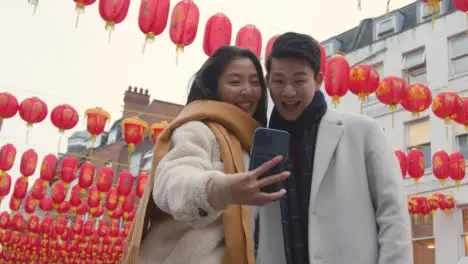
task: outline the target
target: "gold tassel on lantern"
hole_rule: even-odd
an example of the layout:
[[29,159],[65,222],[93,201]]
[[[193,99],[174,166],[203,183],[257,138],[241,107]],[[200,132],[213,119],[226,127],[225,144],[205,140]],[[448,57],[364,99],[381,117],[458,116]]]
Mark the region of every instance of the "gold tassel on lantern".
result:
[[393,104],[394,105],[390,105],[389,107],[392,112],[392,128],[394,128],[395,122],[394,114],[397,108],[397,105]]
[[449,125],[451,124],[451,120],[450,117],[445,117],[444,121],[446,129],[446,139],[449,139]]
[[178,64],[178,60],[179,52],[182,53],[184,53],[184,45],[182,44],[177,44],[176,47],[176,67]]
[[432,28],[434,28],[435,24],[435,19],[436,15],[440,13],[440,0],[428,0],[427,3],[428,7],[428,11],[431,13],[432,17]]

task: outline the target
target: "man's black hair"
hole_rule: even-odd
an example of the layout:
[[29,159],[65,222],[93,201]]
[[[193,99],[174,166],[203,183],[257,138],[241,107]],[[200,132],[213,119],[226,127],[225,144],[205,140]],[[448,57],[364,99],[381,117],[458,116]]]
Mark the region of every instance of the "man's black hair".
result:
[[271,68],[272,58],[280,59],[285,58],[291,58],[300,59],[306,61],[314,71],[315,78],[320,71],[321,57],[321,51],[319,47],[319,43],[315,39],[308,35],[294,32],[288,32],[279,36],[275,41],[272,47],[272,50],[266,62],[267,74],[270,74]]

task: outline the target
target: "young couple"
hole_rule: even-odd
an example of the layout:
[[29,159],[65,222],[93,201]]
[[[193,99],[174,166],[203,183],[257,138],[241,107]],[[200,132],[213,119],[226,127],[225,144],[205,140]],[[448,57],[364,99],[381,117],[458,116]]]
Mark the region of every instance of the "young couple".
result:
[[[341,114],[328,109],[323,93],[319,89],[323,78],[320,69],[320,50],[316,41],[309,36],[296,33],[285,33],[276,39],[267,62],[267,77],[265,82],[260,62],[252,52],[227,45],[219,49],[208,59],[197,73],[189,94],[187,105],[160,137],[154,151],[153,170],[130,233],[123,262],[131,264],[350,264],[412,264],[412,245],[406,199],[402,189],[400,170],[396,159],[377,121],[361,115]],[[291,150],[287,161],[288,171],[266,178],[258,178],[285,157],[277,157],[253,171],[247,171],[253,135],[256,128],[267,125],[267,86],[275,105],[268,127],[288,131],[291,135]],[[262,193],[259,188],[277,182],[284,188],[275,193]],[[259,231],[257,250],[253,233]]]

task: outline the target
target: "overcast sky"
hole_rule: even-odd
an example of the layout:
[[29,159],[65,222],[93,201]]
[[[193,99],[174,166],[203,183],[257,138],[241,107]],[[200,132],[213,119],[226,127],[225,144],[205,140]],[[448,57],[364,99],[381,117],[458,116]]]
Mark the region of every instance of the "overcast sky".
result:
[[[201,13],[197,38],[194,43],[186,48],[184,54],[179,56],[179,64],[175,66],[175,46],[170,40],[167,27],[162,35],[158,36],[155,42],[147,47],[145,55],[141,53],[144,36],[140,31],[137,23],[140,0],[132,0],[128,15],[122,23],[117,25],[109,45],[103,21],[99,15],[97,2],[86,9],[85,14],[80,17],[79,28],[75,29],[74,1],[70,0],[39,0],[39,6],[34,17],[32,7],[24,0],[0,0],[0,92],[6,91],[16,95],[19,101],[35,95],[46,102],[50,110],[57,105],[67,103],[75,107],[82,116],[86,108],[99,106],[110,112],[114,121],[121,116],[123,93],[130,84],[150,90],[151,97],[176,103],[184,103],[189,79],[206,58],[202,46],[204,27],[208,18],[217,12],[223,12],[231,19],[233,26],[233,44],[238,29],[246,24],[255,24],[263,34],[263,45],[274,35],[288,31],[306,32],[320,41],[347,30],[359,24],[360,20],[385,14],[387,0],[362,0],[362,11],[357,10],[357,0],[335,0],[331,1],[305,0],[274,1],[268,0],[195,0]],[[26,124],[17,116],[4,122],[0,135],[0,146],[11,142],[18,150],[16,164],[11,173],[14,182],[19,175],[19,162],[22,152],[33,147],[39,154],[39,167],[44,155],[57,152],[58,133],[51,123],[49,117],[31,130],[29,141],[26,145]],[[409,0],[392,0],[391,8],[398,8],[414,2]],[[85,123],[82,119],[75,130],[84,128]],[[6,198],[0,208],[4,209],[9,206]],[[61,151],[65,151],[67,142],[63,139]],[[172,0],[171,7],[179,1]],[[31,185],[36,177],[30,180]]]

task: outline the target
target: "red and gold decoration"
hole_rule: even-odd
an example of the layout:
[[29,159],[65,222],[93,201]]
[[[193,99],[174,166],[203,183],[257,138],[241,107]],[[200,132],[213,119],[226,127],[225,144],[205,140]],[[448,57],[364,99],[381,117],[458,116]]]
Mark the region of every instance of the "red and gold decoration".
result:
[[115,25],[120,23],[126,18],[129,8],[130,4],[130,0],[99,0],[99,12],[101,17],[106,23],[105,28],[109,33],[109,43],[110,41],[111,35],[115,28]]
[[69,184],[75,179],[77,171],[78,171],[78,159],[72,156],[66,156],[62,161],[60,173],[60,178],[65,184],[65,188],[68,189]]
[[156,142],[160,135],[169,124],[165,121],[161,121],[163,122],[156,123],[151,125],[150,129],[151,133],[151,137],[153,144],[156,144]]
[[11,144],[5,144],[0,150],[0,176],[7,172],[13,167],[16,157],[17,152],[15,147]]
[[331,58],[327,63],[326,67],[327,71],[325,78],[325,89],[328,94],[332,97],[332,102],[335,106],[340,103],[340,98],[344,96],[348,92],[349,86],[350,67],[348,62],[344,57],[340,55],[336,55]]
[[111,190],[114,173],[114,172],[111,167],[105,166],[99,170],[98,173],[96,182],[97,190],[99,191],[100,195],[100,199],[104,199],[105,198],[105,194]]
[[10,193],[11,185],[12,179],[11,181],[11,177],[8,173],[4,173],[0,175],[0,202],[2,201],[4,197],[8,195]]
[[[267,60],[271,53],[273,45],[276,40],[280,35],[279,34],[270,38],[267,42],[265,50],[265,59],[264,57],[265,69],[266,69]],[[321,65],[323,62],[324,61],[321,61]]]
[[[91,145],[93,145],[97,137],[103,133],[106,125],[107,123],[110,119],[110,114],[106,111],[99,107],[94,107],[96,108],[91,108],[86,110],[85,112],[85,116],[87,121],[87,130],[91,135]],[[93,148],[91,146],[90,151],[90,157],[92,156],[92,152]]]
[[395,156],[396,154],[397,159],[399,162],[400,167],[402,175],[402,178],[406,178],[407,172],[407,157],[405,153],[403,151],[399,150],[394,150]]
[[421,112],[425,111],[431,106],[432,102],[432,93],[429,87],[421,84],[412,84],[407,87],[406,93],[403,98],[401,102],[402,107],[406,110],[412,113],[414,117],[419,118]]
[[87,161],[81,165],[79,175],[78,184],[81,188],[80,193],[83,195],[85,195],[87,189],[93,184],[95,171],[95,167],[92,162],[88,161]]
[[139,144],[144,138],[148,129],[148,124],[143,120],[137,117],[132,117],[122,120],[122,131],[125,142],[128,144],[129,160],[129,164],[131,155],[135,150],[135,145]]
[[450,178],[455,181],[457,187],[460,186],[460,182],[464,179],[465,176],[466,164],[464,156],[459,152],[454,152],[449,156],[450,164]]
[[444,120],[446,127],[446,137],[448,140],[448,127],[452,121],[456,119],[458,115],[462,113],[464,108],[464,102],[459,95],[453,92],[441,92],[433,99],[432,108],[433,113],[438,117]]
[[52,122],[54,126],[58,128],[60,134],[59,143],[59,153],[60,151],[60,143],[61,137],[66,130],[69,130],[74,128],[77,124],[79,120],[79,116],[77,111],[71,106],[67,104],[63,104],[63,105],[56,106],[52,111],[50,116],[51,122]]
[[143,54],[145,51],[146,45],[153,42],[156,36],[160,35],[165,29],[167,25],[169,13],[170,5],[170,0],[142,0],[141,2],[138,20],[140,30],[145,34],[145,41],[143,47]]
[[423,152],[418,149],[414,148],[408,152],[407,156],[408,168],[408,172],[409,176],[413,179],[416,184],[418,183],[420,178],[424,175],[425,169],[425,161]]
[[441,2],[444,0],[420,0],[425,3],[426,3],[428,7],[428,11],[431,13],[432,17],[432,27],[434,27],[435,23],[435,19],[436,15],[440,13],[441,9]]
[[11,118],[16,115],[19,109],[19,105],[18,101],[15,96],[11,94],[6,92],[2,92],[1,94],[0,92],[0,132],[3,120]]
[[47,154],[43,159],[40,171],[40,177],[43,181],[44,179],[44,184],[46,184],[52,181],[55,177],[57,173],[58,165],[58,158],[53,154]]
[[138,176],[136,184],[136,189],[135,191],[138,198],[142,198],[143,195],[145,190],[149,175],[145,172],[141,172]]
[[360,64],[351,68],[349,74],[349,83],[348,85],[350,92],[358,96],[360,103],[361,107],[360,112],[363,113],[363,104],[367,96],[371,95],[376,91],[380,81],[380,77],[376,69],[369,65]]
[[219,12],[209,18],[205,26],[204,36],[203,43],[203,48],[204,52],[207,56],[211,56],[218,48],[223,46],[230,45],[231,41],[232,33],[232,24],[229,18],[223,13]]
[[84,13],[86,5],[87,6],[89,6],[95,3],[97,1],[95,0],[72,0],[76,3],[75,6],[75,10],[77,14],[75,25],[76,28],[78,28],[79,18],[82,13]]
[[465,131],[468,131],[468,98],[462,98],[463,104],[463,108],[457,115],[454,119],[454,121],[461,125],[463,125],[465,129]]
[[133,182],[134,178],[132,174],[128,171],[127,170],[120,173],[117,186],[117,193],[119,197],[119,201],[123,203],[125,199],[125,198],[132,190]]
[[405,80],[399,77],[393,76],[389,76],[381,80],[376,92],[377,99],[384,104],[388,105],[392,113],[392,129],[394,126],[394,112],[397,108],[398,104],[400,104],[405,97],[407,90],[407,84]]
[[450,158],[447,152],[443,150],[438,150],[433,154],[432,161],[432,170],[435,177],[439,180],[442,185],[444,185],[446,180],[450,175]]
[[32,149],[28,149],[30,150],[25,151],[22,156],[21,159],[20,171],[23,176],[27,182],[27,178],[31,176],[35,173],[37,165],[38,157],[37,153]]
[[176,46],[176,65],[178,62],[178,56],[179,52],[184,52],[184,48],[189,45],[192,44],[196,37],[198,28],[199,20],[199,10],[196,4],[191,0],[182,0],[175,5],[172,12],[170,24],[170,29],[169,33],[171,40]]
[[258,28],[251,24],[248,24],[239,29],[239,30],[236,36],[235,46],[249,50],[253,53],[259,58],[260,58],[262,49],[262,37],[261,33]]
[[19,106],[19,114],[22,119],[26,122],[28,127],[27,132],[26,141],[28,141],[29,135],[29,128],[33,126],[33,124],[39,123],[43,121],[46,117],[48,113],[48,108],[46,104],[40,99],[36,97],[31,97],[23,100]]

